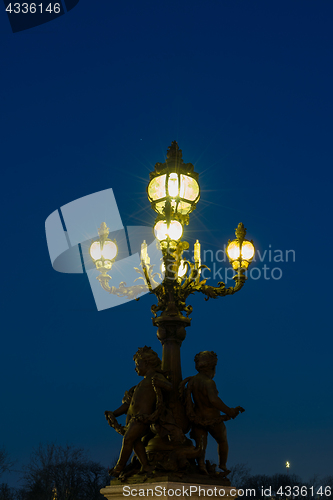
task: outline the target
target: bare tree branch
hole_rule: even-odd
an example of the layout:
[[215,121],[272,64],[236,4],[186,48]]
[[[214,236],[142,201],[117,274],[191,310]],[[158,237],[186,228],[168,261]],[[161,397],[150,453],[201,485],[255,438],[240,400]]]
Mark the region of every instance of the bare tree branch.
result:
[[10,459],[8,454],[5,448],[1,448],[0,451],[0,476],[11,469],[13,465],[13,463]]
[[105,468],[101,465],[88,459],[84,450],[70,445],[64,447],[53,444],[49,444],[45,446],[40,445],[33,453],[30,462],[25,468],[24,480],[26,493],[26,500],[52,500],[56,494],[57,500],[98,500],[103,498],[98,491],[107,484],[109,477]]

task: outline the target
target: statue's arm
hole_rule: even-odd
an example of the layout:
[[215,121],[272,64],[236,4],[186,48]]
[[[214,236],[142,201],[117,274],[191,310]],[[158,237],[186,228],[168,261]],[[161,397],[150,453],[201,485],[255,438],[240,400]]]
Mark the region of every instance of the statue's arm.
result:
[[115,417],[117,417],[127,413],[129,407],[129,403],[125,402],[119,408],[112,412]]
[[210,402],[213,406],[227,415],[231,418],[235,418],[238,414],[239,412],[235,408],[231,408],[229,407],[219,398],[218,393],[215,382],[211,379],[207,385],[207,395]]
[[122,401],[122,405],[117,409],[112,412],[113,411],[106,411],[104,416],[108,417],[109,416],[110,418],[115,417],[122,416],[120,415],[126,414],[129,408],[134,391],[136,387],[137,386],[133,386],[129,391],[126,391],[124,397]]
[[105,411],[105,415],[107,419],[111,419],[112,420],[117,417],[127,413],[129,406],[129,404],[127,403],[123,403],[119,408],[113,411]]

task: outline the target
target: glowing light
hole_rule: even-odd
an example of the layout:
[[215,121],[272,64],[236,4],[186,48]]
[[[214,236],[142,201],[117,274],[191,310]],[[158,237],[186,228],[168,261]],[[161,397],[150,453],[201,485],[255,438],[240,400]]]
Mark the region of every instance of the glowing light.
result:
[[93,260],[99,260],[102,258],[109,260],[113,260],[116,256],[118,251],[117,245],[112,241],[108,240],[104,242],[103,248],[101,251],[101,246],[99,241],[96,241],[91,245],[90,250],[90,254]]
[[201,245],[199,242],[199,240],[196,240],[196,242],[194,245],[194,258],[196,269],[198,269],[201,265]]
[[197,199],[199,194],[199,186],[196,180],[191,177],[182,174],[180,177],[181,177],[180,188],[179,196],[184,199],[187,200],[193,201]]
[[200,196],[199,184],[195,179],[187,175],[172,172],[169,174],[164,174],[153,178],[148,185],[148,196],[153,205],[154,210],[159,213],[163,213],[165,208],[166,198],[170,199],[172,208],[177,212],[184,215],[189,213],[194,209],[196,204],[199,200]]
[[101,259],[101,252],[100,243],[101,242],[97,241],[93,243],[92,244],[90,248],[90,254],[93,260],[97,260]]
[[160,241],[166,239],[168,230],[166,222],[162,221],[158,221],[160,222],[157,222],[154,228],[155,237]]
[[141,245],[141,260],[145,262],[147,255],[147,244],[145,240],[144,240],[142,244]]
[[108,240],[104,243],[102,251],[102,257],[105,259],[112,260],[116,257],[118,250],[117,246],[116,245],[113,241]]
[[178,176],[176,173],[172,173],[169,175],[168,184],[168,191],[170,197],[175,198],[178,196]]
[[253,258],[255,251],[253,244],[249,241],[244,241],[242,245],[241,251],[241,255],[243,259],[249,260]]
[[[178,276],[182,278],[184,277],[187,271],[187,266],[184,261],[185,260],[181,260],[180,264],[178,268]],[[163,274],[164,276],[165,272],[165,264],[164,261],[161,265],[161,271]]]
[[177,240],[180,238],[181,238],[183,232],[183,228],[180,222],[176,221],[171,221],[168,231],[168,233],[169,237],[173,240]]
[[178,270],[178,276],[182,278],[183,277],[186,275],[187,269],[187,264],[183,261],[185,260],[181,260]]
[[178,205],[177,212],[184,215],[188,213],[192,210],[192,206],[190,203],[182,202],[182,201],[178,203]]
[[[254,245],[250,241],[244,240],[240,249],[239,240],[234,240],[228,244],[227,249],[227,253],[229,258],[232,263],[234,269],[238,269],[240,267],[247,269],[249,265],[249,261],[253,258],[255,251]],[[241,263],[236,261],[241,257],[242,260]]]
[[240,255],[240,249],[239,244],[237,240],[235,240],[228,244],[227,251],[228,257],[232,260],[238,259]]
[[141,245],[141,260],[145,266],[150,264],[150,259],[148,255],[147,248],[147,244],[145,239]]
[[165,240],[169,235],[169,238],[173,240],[177,240],[182,236],[183,228],[179,221],[173,220],[170,223],[169,227],[168,229],[167,224],[165,221],[161,221],[157,222],[154,228],[155,237],[160,241],[161,241]]
[[149,183],[148,188],[148,196],[154,201],[165,197],[166,195],[166,174],[156,177]]

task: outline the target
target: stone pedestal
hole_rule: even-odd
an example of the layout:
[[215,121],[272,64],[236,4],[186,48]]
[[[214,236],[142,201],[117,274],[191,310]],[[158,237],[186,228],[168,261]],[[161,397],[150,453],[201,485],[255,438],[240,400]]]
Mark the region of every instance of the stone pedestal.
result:
[[114,484],[101,489],[101,492],[107,500],[124,500],[127,498],[133,500],[133,497],[144,498],[152,498],[171,499],[175,500],[176,497],[187,498],[194,500],[200,500],[205,497],[216,498],[231,500],[237,498],[238,494],[238,490],[231,486],[225,486],[217,484],[204,484],[175,481],[159,481],[161,482],[122,484]]

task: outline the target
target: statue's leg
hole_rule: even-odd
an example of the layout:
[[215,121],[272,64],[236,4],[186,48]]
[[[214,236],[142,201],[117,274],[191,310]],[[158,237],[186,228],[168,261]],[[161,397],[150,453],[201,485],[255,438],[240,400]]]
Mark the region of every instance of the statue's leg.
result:
[[226,465],[228,456],[228,446],[226,426],[225,427],[224,421],[220,423],[212,426],[209,426],[208,431],[217,442],[218,446],[219,464],[219,468],[225,471],[225,472],[229,472]]
[[[114,469],[115,473],[121,472],[124,468],[134,448],[134,443],[140,440],[145,434],[147,429],[147,425],[136,421],[132,420],[129,424],[124,436],[123,440],[122,447],[118,461]],[[138,457],[140,461],[140,457]]]
[[207,437],[208,433],[206,429],[204,427],[193,425],[191,433],[191,437],[195,440],[197,446],[201,445],[202,449],[202,451],[199,457],[197,457],[197,461],[200,471],[206,474],[208,474],[205,464],[205,456],[207,444]]
[[137,457],[141,464],[141,468],[144,469],[148,465],[148,461],[144,443],[141,441],[141,437],[140,439],[136,440],[133,447],[134,451],[137,456]]

